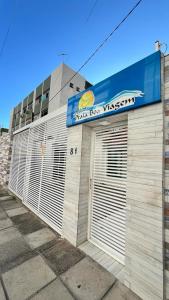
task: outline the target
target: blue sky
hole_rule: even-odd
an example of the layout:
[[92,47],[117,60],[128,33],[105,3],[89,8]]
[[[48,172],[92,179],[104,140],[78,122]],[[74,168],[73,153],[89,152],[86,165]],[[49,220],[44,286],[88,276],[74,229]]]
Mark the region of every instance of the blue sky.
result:
[[[68,54],[64,61],[74,69],[77,70],[81,65],[95,49],[98,45],[111,31],[115,26],[133,6],[138,0],[97,0],[95,7],[91,15],[90,14],[92,8],[95,2],[95,0],[23,0],[0,0],[0,49],[10,23],[11,26],[6,44],[0,59],[0,125],[8,126],[10,110],[14,106],[26,96],[62,62],[59,53],[64,52]],[[154,52],[154,41],[158,39],[162,42],[167,43],[169,48],[169,0],[144,0],[137,9],[112,37],[107,43],[81,72],[91,83],[96,83],[129,65]]]

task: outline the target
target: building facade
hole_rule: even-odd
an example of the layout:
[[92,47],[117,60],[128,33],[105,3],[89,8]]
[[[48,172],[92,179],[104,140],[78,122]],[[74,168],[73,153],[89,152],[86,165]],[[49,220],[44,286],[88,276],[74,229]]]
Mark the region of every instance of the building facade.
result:
[[91,85],[86,79],[79,74],[71,80],[71,81],[62,91],[58,93],[60,90],[75,73],[71,68],[64,64],[61,64],[54,72],[38,86],[13,109],[11,114],[10,131],[14,132],[16,130],[27,125],[40,118],[57,109],[61,106],[67,103],[67,99],[81,91],[85,90],[87,88]]
[[[164,56],[158,51],[142,60],[80,93],[70,98],[67,105],[61,105],[67,103],[57,100],[57,110],[14,132],[12,161],[10,174],[9,189],[22,200],[24,204],[37,214],[53,228],[74,245],[80,248],[113,274],[124,284],[145,300],[160,300],[169,298],[168,237],[168,159],[168,141],[169,127],[168,112],[169,56]],[[66,96],[66,89],[62,97]]]

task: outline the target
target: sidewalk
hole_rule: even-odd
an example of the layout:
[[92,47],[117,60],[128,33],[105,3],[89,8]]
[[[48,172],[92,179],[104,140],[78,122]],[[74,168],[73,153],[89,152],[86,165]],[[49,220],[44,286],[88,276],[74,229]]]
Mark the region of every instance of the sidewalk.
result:
[[139,300],[139,298],[119,282],[115,277],[78,249],[72,246],[69,242],[62,238],[34,214],[22,205],[21,201],[10,195],[6,191],[1,189],[0,192],[0,300],[22,300],[26,299],[39,300],[71,300],[75,299],[84,300]]

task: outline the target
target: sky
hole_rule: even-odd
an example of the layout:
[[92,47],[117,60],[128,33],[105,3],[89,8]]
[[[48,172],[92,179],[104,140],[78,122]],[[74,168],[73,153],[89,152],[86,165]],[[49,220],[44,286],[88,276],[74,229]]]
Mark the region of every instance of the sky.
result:
[[[63,61],[76,71],[135,4],[139,0],[23,0],[0,0],[0,87],[1,91],[0,96],[0,126],[8,127],[10,114],[11,109],[21,101],[57,67],[61,63],[63,58],[58,54],[63,53],[67,53]],[[169,0],[143,0],[136,10],[100,50],[81,72],[86,79],[94,84],[119,71],[137,61],[154,52],[154,42],[157,40],[168,45],[168,51],[165,53],[169,53]],[[161,49],[165,52],[165,44]]]

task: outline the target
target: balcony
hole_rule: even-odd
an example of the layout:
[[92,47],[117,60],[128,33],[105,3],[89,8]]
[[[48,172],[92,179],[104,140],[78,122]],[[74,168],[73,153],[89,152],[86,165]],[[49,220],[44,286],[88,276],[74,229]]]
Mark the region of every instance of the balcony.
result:
[[42,108],[41,109],[42,111],[48,108],[49,100],[49,93],[42,95]]
[[33,101],[34,93],[33,91],[28,97],[28,102],[27,100],[29,106]]
[[34,115],[36,115],[40,113],[41,107],[41,103],[35,103],[34,111]]
[[15,126],[18,126],[20,122],[20,117],[19,115],[16,119]]
[[26,108],[27,107],[28,97],[26,97],[23,101],[23,108]]
[[26,114],[24,113],[22,113],[21,118],[21,127],[25,126],[26,116]]
[[27,110],[26,113],[26,125],[32,122],[33,116],[33,114],[32,110]]

